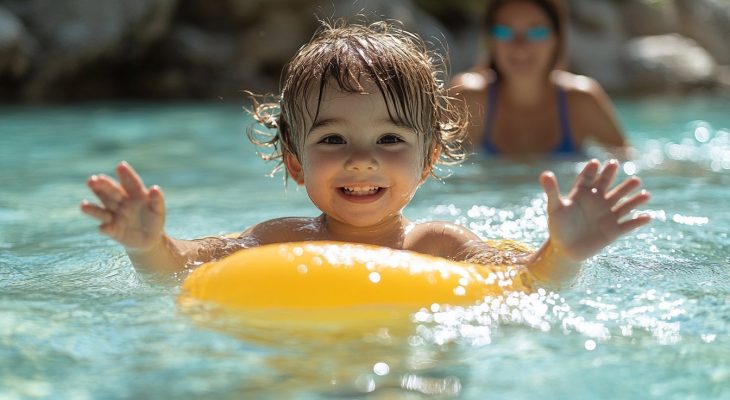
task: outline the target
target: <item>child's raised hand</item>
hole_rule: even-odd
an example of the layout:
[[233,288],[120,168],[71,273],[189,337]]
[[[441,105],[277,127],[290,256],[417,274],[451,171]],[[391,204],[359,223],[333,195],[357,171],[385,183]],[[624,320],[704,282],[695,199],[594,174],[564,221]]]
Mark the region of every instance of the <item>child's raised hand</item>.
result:
[[117,165],[116,171],[119,182],[105,175],[93,175],[88,179],[87,184],[101,202],[102,206],[83,201],[80,209],[86,214],[100,221],[100,231],[117,241],[129,250],[138,251],[144,251],[157,244],[163,235],[165,215],[164,197],[159,187],[146,188],[142,180],[130,165],[123,161]]
[[649,200],[649,193],[644,190],[632,196],[628,195],[642,185],[637,177],[630,178],[611,188],[619,166],[617,160],[610,160],[600,173],[600,162],[596,159],[589,161],[577,178],[573,187],[567,197],[561,197],[556,178],[552,172],[544,172],[539,179],[547,195],[548,221],[550,240],[567,256],[576,261],[583,260],[595,254],[624,234],[651,221],[649,216],[645,214],[629,217],[628,215],[633,209]]

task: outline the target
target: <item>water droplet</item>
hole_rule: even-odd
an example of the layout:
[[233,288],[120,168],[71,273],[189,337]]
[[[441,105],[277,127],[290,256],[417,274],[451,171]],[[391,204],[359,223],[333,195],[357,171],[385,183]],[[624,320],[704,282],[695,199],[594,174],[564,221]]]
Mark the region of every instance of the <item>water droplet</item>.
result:
[[623,170],[626,175],[631,176],[637,173],[637,168],[634,162],[628,161],[623,164]]
[[373,367],[373,371],[376,375],[381,376],[387,375],[388,374],[390,369],[388,364],[383,362],[377,362]]
[[695,128],[694,133],[695,139],[700,142],[703,143],[707,142],[711,136],[709,127],[707,125],[703,124]]

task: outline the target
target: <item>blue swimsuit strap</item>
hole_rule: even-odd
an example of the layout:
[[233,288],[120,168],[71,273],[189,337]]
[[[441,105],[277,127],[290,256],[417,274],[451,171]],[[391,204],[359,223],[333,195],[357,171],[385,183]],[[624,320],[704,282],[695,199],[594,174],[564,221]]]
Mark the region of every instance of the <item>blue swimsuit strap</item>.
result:
[[[567,94],[562,88],[558,88],[557,92],[558,102],[558,108],[561,137],[560,143],[550,154],[571,154],[579,151],[573,141],[572,133],[568,113]],[[498,96],[498,81],[490,85],[488,89],[488,105],[485,122],[484,134],[481,146],[482,151],[487,154],[499,154],[500,152],[494,145],[491,139],[492,127],[495,118]]]
[[494,147],[491,139],[492,129],[497,103],[497,95],[498,81],[496,81],[488,87],[488,102],[483,139],[481,145],[482,151],[487,154],[498,154],[501,152]]
[[579,151],[574,142],[568,113],[567,94],[562,88],[558,88],[558,101],[559,115],[561,130],[561,141],[558,147],[553,150],[552,154],[571,154]]

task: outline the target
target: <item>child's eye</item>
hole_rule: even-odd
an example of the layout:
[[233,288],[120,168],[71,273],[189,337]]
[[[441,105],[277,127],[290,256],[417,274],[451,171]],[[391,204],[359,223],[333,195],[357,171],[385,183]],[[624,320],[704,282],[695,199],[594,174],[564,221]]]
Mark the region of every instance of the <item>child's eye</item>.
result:
[[383,136],[378,139],[378,144],[394,144],[403,142],[405,141],[398,136],[393,134],[388,134]]
[[329,135],[320,139],[319,143],[328,144],[344,144],[346,143],[343,137],[338,135]]

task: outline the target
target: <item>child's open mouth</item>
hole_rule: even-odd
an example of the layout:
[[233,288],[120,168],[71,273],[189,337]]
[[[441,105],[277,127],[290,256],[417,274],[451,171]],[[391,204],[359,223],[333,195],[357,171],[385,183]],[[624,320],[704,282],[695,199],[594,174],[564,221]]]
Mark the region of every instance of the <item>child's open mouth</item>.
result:
[[359,202],[369,202],[377,200],[385,192],[386,188],[372,185],[366,186],[348,186],[340,187],[339,190],[343,197],[350,201]]
[[363,187],[342,187],[341,189],[344,193],[349,196],[366,196],[375,194],[379,192],[382,188],[375,186],[367,186]]

